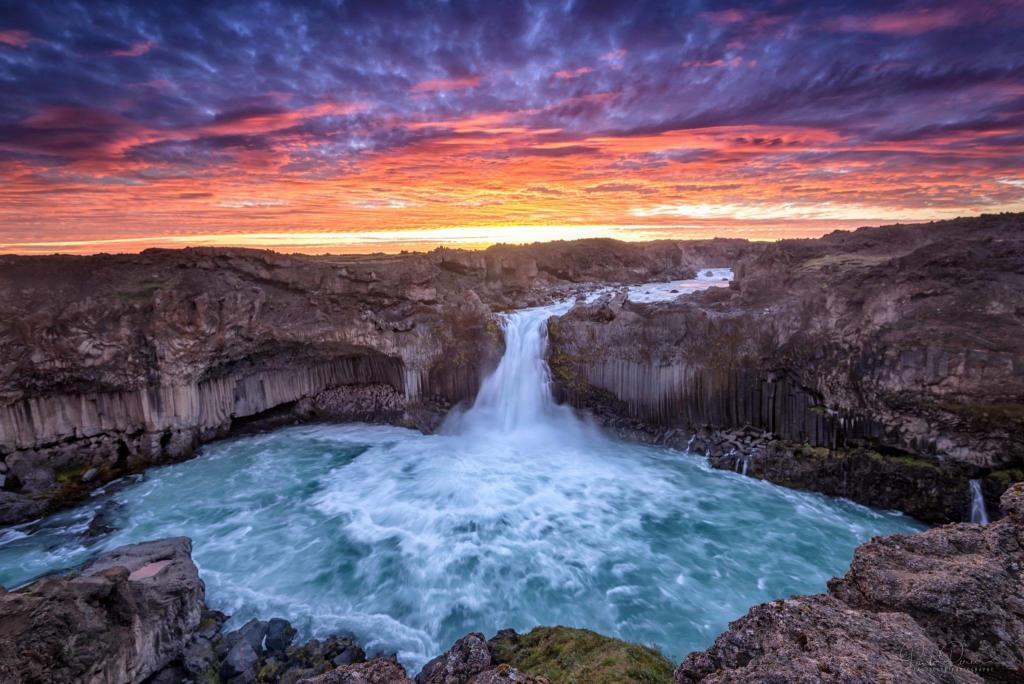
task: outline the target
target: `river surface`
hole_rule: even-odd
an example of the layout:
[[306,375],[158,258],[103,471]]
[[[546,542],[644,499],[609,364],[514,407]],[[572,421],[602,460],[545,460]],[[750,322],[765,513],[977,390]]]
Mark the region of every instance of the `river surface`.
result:
[[[101,551],[127,543],[179,535],[191,536],[210,606],[231,613],[233,626],[253,617],[288,617],[306,637],[343,630],[353,632],[371,652],[395,652],[412,672],[465,633],[558,624],[581,627],[659,648],[672,660],[709,645],[728,623],[759,602],[823,590],[829,577],[846,572],[854,547],[875,535],[920,529],[910,518],[815,494],[798,492],[709,467],[701,457],[612,438],[553,400],[544,356],[546,319],[569,308],[566,303],[511,313],[505,317],[506,353],[469,410],[453,413],[435,436],[400,428],[359,424],[303,426],[210,444],[193,460],[160,468],[97,491],[86,505],[34,522],[0,531],[0,584],[11,588],[47,571],[74,566]],[[633,288],[633,300],[657,301],[721,283],[727,272],[714,271],[690,281]],[[89,538],[85,532],[96,515],[110,531]]]

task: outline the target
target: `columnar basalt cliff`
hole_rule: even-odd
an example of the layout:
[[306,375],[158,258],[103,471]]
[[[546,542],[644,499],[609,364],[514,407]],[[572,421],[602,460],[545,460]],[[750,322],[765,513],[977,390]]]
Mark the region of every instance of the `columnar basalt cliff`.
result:
[[968,478],[983,477],[985,492],[992,501],[1013,481],[1024,479],[1024,223],[1021,215],[1003,215],[912,226],[899,226],[834,233],[819,240],[783,241],[735,262],[736,279],[729,288],[717,288],[662,304],[637,304],[620,295],[577,306],[566,315],[550,322],[550,362],[562,396],[628,433],[705,450],[714,464],[795,487],[809,488],[907,512],[929,521],[962,520],[969,512]]
[[78,257],[2,257],[0,265],[0,525],[31,518],[75,500],[104,481],[149,464],[188,457],[199,444],[237,430],[304,418],[384,421],[430,429],[450,404],[472,398],[485,374],[500,355],[502,340],[492,311],[546,301],[601,283],[683,278],[711,257],[722,259],[755,249],[738,241],[660,242],[637,245],[595,240],[524,247],[501,246],[480,252],[441,250],[421,255],[346,257],[287,256],[264,251],[203,249],[153,250],[137,255]]

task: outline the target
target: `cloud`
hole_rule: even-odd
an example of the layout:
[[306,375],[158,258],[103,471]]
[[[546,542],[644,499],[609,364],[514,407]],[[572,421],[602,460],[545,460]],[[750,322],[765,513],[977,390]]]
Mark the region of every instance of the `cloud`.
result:
[[286,200],[270,198],[242,198],[240,199],[231,199],[218,202],[216,206],[223,208],[237,209],[278,207],[287,206],[288,202]]
[[476,76],[446,79],[434,79],[422,81],[414,85],[410,90],[415,93],[436,92],[442,92],[467,89],[477,87],[480,82],[480,77]]
[[864,16],[858,15],[846,15],[825,22],[825,27],[832,31],[864,32],[902,36],[914,36],[934,31],[948,29],[962,25],[965,20],[964,14],[956,8],[948,7],[936,7],[905,11],[897,11]]
[[623,183],[606,183],[595,186],[585,187],[584,191],[588,193],[630,193],[649,194],[656,193],[658,189],[650,188],[637,184]]
[[0,30],[0,45],[5,45],[11,47],[22,49],[27,47],[33,40],[32,34],[26,31],[13,29],[11,30]]
[[[704,14],[705,3],[474,3],[262,3],[258,13],[236,5],[110,2],[78,4],[72,13],[59,0],[34,0],[5,10],[0,39],[5,94],[0,100],[0,226],[32,235],[74,230],[92,234],[164,230],[176,219],[209,232],[235,227],[240,211],[251,230],[346,229],[372,217],[380,230],[453,224],[604,225],[633,220],[639,199],[674,208],[689,199],[739,212],[756,205],[779,210],[792,201],[797,221],[832,221],[803,208],[825,203],[939,212],[1008,209],[1024,203],[1017,180],[1024,147],[1024,48],[1019,1],[863,3],[841,0],[826,4],[754,0]],[[660,225],[733,220],[718,212],[702,217],[660,209],[642,220]],[[767,212],[777,227],[783,214]]]
[[502,152],[495,153],[502,156],[517,157],[541,157],[556,158],[580,155],[590,155],[599,153],[600,149],[592,146],[578,145],[562,145],[564,146],[544,147],[522,147],[510,148]]
[[584,66],[574,69],[568,69],[557,71],[553,74],[557,78],[567,80],[576,78],[594,71],[591,67]]
[[145,41],[136,41],[129,48],[111,50],[110,55],[117,57],[137,57],[145,54],[151,51],[156,45],[154,41],[147,40]]

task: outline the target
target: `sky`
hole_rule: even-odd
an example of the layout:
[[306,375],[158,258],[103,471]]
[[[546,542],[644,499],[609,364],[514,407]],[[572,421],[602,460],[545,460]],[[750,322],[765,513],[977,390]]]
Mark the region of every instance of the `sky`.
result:
[[695,1],[427,2],[61,2],[0,0],[0,253],[135,251],[151,246],[240,245],[310,252],[382,251],[596,236],[641,239],[723,236],[756,239],[816,236],[835,229],[1024,209],[1024,0],[976,0],[968,2],[701,2]]

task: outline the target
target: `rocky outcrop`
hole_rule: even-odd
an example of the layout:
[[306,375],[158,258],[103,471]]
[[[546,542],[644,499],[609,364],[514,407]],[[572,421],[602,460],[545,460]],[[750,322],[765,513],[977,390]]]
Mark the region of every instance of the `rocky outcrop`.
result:
[[840,683],[860,682],[864,684],[879,682],[981,683],[980,677],[956,667],[909,616],[896,613],[870,613],[854,610],[828,595],[794,598],[757,606],[744,617],[730,625],[729,631],[720,637],[708,651],[690,655],[676,671],[674,680],[679,684],[703,683],[708,684],[749,682]]
[[877,538],[858,548],[849,573],[829,583],[829,594],[789,599],[757,606],[723,633],[707,651],[690,654],[674,673],[677,683],[758,682],[1018,682],[1024,678],[1024,484],[1016,484],[1003,495],[1001,506],[1006,517],[989,525],[953,524],[916,534]]
[[989,525],[958,524],[914,534],[877,538],[858,548],[848,574],[830,583],[829,592],[853,608],[871,611],[896,611],[911,616],[927,635],[956,662],[994,681],[1020,681],[1024,676],[1024,514],[1024,485],[1016,485],[1004,494],[1000,506],[1009,517]]
[[318,257],[223,249],[151,250],[138,255],[0,257],[0,526],[34,517],[79,499],[92,488],[134,469],[189,456],[199,444],[235,431],[302,420],[371,420],[431,429],[451,404],[471,398],[501,353],[502,339],[491,311],[564,297],[592,282],[628,282],[686,276],[706,255],[753,249],[735,241],[635,245],[599,240],[469,252],[442,250],[416,256]]
[[199,628],[203,611],[204,586],[191,559],[191,542],[184,537],[122,547],[65,576],[46,577],[8,594],[0,591],[0,682],[88,682],[92,683],[141,682],[179,656],[194,632]]
[[[719,467],[736,468],[738,460],[749,461],[748,474],[900,509],[929,521],[963,520],[969,511],[968,478],[1018,471],[1024,461],[1024,315],[1024,217],[1003,215],[912,226],[895,226],[834,233],[819,240],[781,241],[754,255],[740,256],[734,267],[738,278],[727,288],[717,288],[660,304],[636,304],[620,296],[582,305],[550,323],[549,359],[563,398],[593,412],[613,427],[663,440],[672,430],[696,441]],[[876,485],[895,474],[911,486],[902,502],[887,494],[875,497]],[[749,428],[762,445],[775,442],[771,450],[728,444],[726,431]],[[986,481],[986,492],[995,497],[1014,478],[993,476]]]

